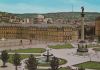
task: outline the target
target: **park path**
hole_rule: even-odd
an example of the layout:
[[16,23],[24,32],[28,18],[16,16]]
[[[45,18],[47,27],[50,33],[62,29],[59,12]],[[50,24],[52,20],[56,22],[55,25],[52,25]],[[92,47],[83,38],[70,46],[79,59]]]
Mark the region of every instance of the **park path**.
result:
[[[77,47],[76,49],[77,45],[73,43],[71,44],[75,47],[71,49],[53,49],[49,52],[55,55],[54,56],[58,57],[59,58],[65,59],[69,62],[63,65],[60,66],[62,67],[71,66],[77,64],[88,61],[92,60],[93,61],[99,61],[100,63],[100,52],[97,52],[96,54],[96,52],[91,49],[93,48],[89,48],[89,56],[82,56],[76,55],[77,53],[76,54]],[[45,48],[49,45],[55,45],[59,43],[54,44],[56,43],[47,43],[49,44],[45,43],[47,44],[39,44],[29,45],[25,45],[24,44],[24,48]],[[12,70],[10,69],[14,70],[14,66],[11,64],[10,63],[8,68],[7,66],[7,69],[5,67],[5,70],[10,70]],[[21,54],[41,54],[39,53],[18,53]],[[37,67],[40,68],[42,68],[45,69],[49,67]],[[23,46],[19,46],[18,47],[19,50],[19,47],[22,48],[23,48]],[[19,69],[20,70],[22,70],[21,66]],[[17,49],[17,48],[11,48],[13,49]],[[13,53],[8,53],[11,54],[15,54]],[[0,70],[2,70],[1,67]]]
[[[61,67],[71,66],[77,64],[88,61],[90,61],[90,59],[93,61],[99,61],[100,63],[100,51],[98,54],[94,54],[96,53],[92,50],[92,48],[89,49],[90,52],[93,52],[89,55],[91,56],[80,56],[76,55],[77,53],[76,52],[76,48],[72,48],[74,49],[59,49],[55,50],[57,49],[53,49],[49,52],[55,55],[53,56],[57,56],[56,57],[65,59],[69,62],[65,64],[60,66]],[[49,67],[40,67],[38,68],[42,68],[45,69]],[[27,53],[26,52],[26,54],[27,54]],[[98,58],[98,56],[99,56],[99,57]],[[87,70],[88,70],[88,69],[87,68]]]

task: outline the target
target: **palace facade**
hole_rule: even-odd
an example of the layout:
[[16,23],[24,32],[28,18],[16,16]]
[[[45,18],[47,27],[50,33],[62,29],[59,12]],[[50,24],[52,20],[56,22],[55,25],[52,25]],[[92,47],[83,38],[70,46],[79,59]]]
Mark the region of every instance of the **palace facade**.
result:
[[78,40],[78,35],[79,37],[78,32],[78,31],[75,25],[71,26],[73,25],[59,24],[60,25],[54,24],[14,24],[4,23],[0,23],[0,38],[13,39],[33,39],[38,40],[49,41],[60,42],[64,42],[69,41]]
[[100,17],[98,17],[97,19],[96,17],[95,28],[95,33],[96,37],[100,40]]

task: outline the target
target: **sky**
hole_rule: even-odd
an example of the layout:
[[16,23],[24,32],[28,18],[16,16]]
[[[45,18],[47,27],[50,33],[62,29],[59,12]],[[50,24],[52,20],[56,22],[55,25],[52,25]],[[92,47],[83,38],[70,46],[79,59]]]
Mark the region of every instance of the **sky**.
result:
[[100,0],[0,0],[0,11],[4,12],[15,13],[44,13],[59,12],[72,12],[72,8],[73,6],[73,11],[76,12],[80,12],[81,10],[81,6],[84,6],[86,12],[100,12]]

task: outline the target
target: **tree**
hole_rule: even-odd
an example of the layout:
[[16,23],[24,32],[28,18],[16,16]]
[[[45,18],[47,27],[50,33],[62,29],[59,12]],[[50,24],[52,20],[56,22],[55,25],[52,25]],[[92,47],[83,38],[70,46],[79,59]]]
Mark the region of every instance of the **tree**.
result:
[[58,70],[59,64],[59,59],[57,57],[53,57],[50,63],[51,69],[52,70]]
[[85,68],[83,68],[82,66],[77,69],[79,70],[85,70]]
[[5,65],[9,58],[8,52],[5,50],[4,49],[1,53],[1,59],[3,63],[3,66],[1,67],[6,67],[6,65]]
[[20,66],[21,62],[20,64],[21,60],[21,56],[19,54],[15,53],[13,56],[13,63],[15,66],[15,70],[18,70],[18,68],[16,67]]
[[37,68],[37,61],[35,57],[33,57],[35,56],[31,54],[28,59],[29,60],[25,60],[27,61],[25,62],[28,69],[29,70],[36,70]]

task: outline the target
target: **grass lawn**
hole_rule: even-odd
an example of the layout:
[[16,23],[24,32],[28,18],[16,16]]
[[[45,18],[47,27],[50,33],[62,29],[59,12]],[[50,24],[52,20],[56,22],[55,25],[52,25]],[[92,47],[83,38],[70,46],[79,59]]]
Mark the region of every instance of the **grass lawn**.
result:
[[[22,60],[29,57],[31,55],[27,54],[21,54],[20,57],[21,55],[21,60]],[[62,65],[68,62],[64,59],[59,58],[59,62],[61,66]],[[38,66],[50,66],[50,62],[46,63],[39,63]],[[9,58],[8,62],[13,63],[12,60],[13,58],[13,54],[9,54]],[[41,56],[39,54],[35,54],[34,56]]]
[[46,51],[44,48],[30,48],[26,49],[24,49],[12,50],[8,52],[12,52],[25,53],[42,53]]
[[79,64],[73,66],[79,67],[88,68],[89,69],[93,69],[100,70],[100,62],[90,61],[86,62]]
[[[60,65],[67,63],[67,61],[63,59],[59,58],[59,61]],[[29,57],[29,54],[21,54],[21,60]],[[13,63],[12,60],[13,55],[11,54],[9,54],[9,58],[8,62]],[[39,66],[51,66],[49,64],[51,63],[47,63],[45,64],[39,64]],[[63,67],[61,68],[58,69],[60,70],[69,70],[67,68]],[[47,69],[37,69],[40,70],[49,70]],[[33,55],[36,56],[41,56],[39,55]]]
[[60,49],[69,48],[69,49],[74,47],[70,44],[68,43],[66,44],[61,45],[57,44],[59,45],[53,45],[55,46],[51,45],[48,47],[54,49]]
[[65,67],[61,67],[63,68],[59,68],[59,70],[70,70]]
[[[65,67],[61,67],[63,68],[59,68],[59,70],[69,70]],[[39,70],[50,70],[48,69],[36,69]]]
[[[31,55],[27,54],[21,54],[20,57],[21,55],[21,60],[22,60],[29,57]],[[9,54],[9,58],[8,62],[12,63],[13,54]],[[35,54],[34,56],[41,56],[39,54]]]
[[[61,70],[70,70],[64,67],[58,69]],[[48,69],[37,69],[40,70],[50,70]]]
[[93,48],[93,50],[98,51],[100,51],[100,48]]
[[50,70],[48,69],[36,69],[39,70]]
[[[64,59],[59,58],[59,64],[62,65],[68,62]],[[50,62],[46,63],[40,63],[37,65],[42,66],[50,66]]]
[[88,48],[99,47],[99,45],[87,45]]

